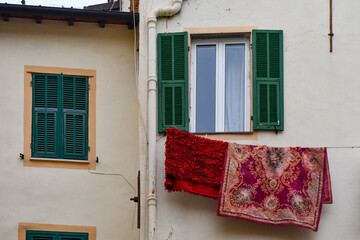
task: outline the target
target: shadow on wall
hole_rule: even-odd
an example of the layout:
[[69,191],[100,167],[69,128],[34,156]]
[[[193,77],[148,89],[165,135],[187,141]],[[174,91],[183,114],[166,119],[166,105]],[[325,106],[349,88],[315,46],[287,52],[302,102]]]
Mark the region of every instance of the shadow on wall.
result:
[[[173,192],[169,193],[165,193],[163,201],[170,205],[165,208],[175,210],[171,213],[167,212],[166,214],[170,218],[166,218],[167,224],[173,225],[172,220],[183,223],[182,225],[187,232],[191,232],[192,228],[201,231],[205,229],[200,230],[198,223],[202,221],[206,224],[209,223],[208,227],[212,228],[210,231],[218,236],[222,235],[228,239],[258,239],[297,240],[301,240],[305,239],[309,240],[318,238],[318,234],[309,229],[289,225],[275,226],[259,223],[255,223],[250,221],[239,219],[224,217],[220,217],[216,216],[217,204],[217,199],[212,199],[183,192]],[[327,213],[325,204],[322,213],[322,218],[326,218]],[[177,235],[176,228],[173,233]],[[321,219],[319,229],[321,230]],[[211,217],[214,221],[209,221]],[[181,233],[187,235],[182,230]],[[209,232],[205,235],[210,236]],[[202,239],[200,235],[198,239]],[[180,226],[176,224],[177,228]]]

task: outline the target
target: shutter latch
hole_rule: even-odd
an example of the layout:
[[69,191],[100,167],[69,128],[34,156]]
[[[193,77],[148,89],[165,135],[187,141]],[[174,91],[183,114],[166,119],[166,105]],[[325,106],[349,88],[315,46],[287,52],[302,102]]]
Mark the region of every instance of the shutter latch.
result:
[[276,136],[278,133],[278,131],[275,125],[274,126]]

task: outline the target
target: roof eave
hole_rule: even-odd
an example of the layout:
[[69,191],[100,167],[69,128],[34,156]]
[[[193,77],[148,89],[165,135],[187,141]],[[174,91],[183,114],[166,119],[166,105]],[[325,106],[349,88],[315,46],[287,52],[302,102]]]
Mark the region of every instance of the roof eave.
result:
[[68,21],[70,26],[76,21],[99,23],[102,28],[107,24],[117,24],[128,25],[129,29],[132,29],[134,25],[134,19],[135,21],[135,25],[137,25],[139,21],[139,14],[131,12],[123,12],[103,11],[82,9],[66,8],[51,7],[35,6],[24,5],[8,4],[0,4],[0,16],[6,21],[13,17],[20,18],[26,18],[35,19],[37,23],[41,23],[41,19],[52,20]]

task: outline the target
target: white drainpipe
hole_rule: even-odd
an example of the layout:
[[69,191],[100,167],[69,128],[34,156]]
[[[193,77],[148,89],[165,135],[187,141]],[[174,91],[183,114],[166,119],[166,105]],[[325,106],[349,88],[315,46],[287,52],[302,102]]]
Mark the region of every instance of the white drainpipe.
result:
[[157,29],[157,17],[164,16],[172,16],[179,12],[182,4],[182,0],[173,0],[172,5],[156,9],[150,13],[150,15],[147,21],[148,33],[148,143],[149,171],[149,184],[148,207],[148,240],[156,240],[156,209],[157,205],[156,184],[156,139],[157,125],[156,123],[157,115],[157,56],[156,52],[157,46],[156,38],[157,34],[156,27]]

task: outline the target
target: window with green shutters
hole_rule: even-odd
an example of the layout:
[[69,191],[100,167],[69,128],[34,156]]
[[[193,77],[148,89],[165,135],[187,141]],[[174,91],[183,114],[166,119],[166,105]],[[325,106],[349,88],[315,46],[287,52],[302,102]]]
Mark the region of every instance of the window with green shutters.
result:
[[159,115],[158,117],[159,125],[158,123],[159,132],[165,132],[167,128],[175,127],[181,130],[188,131],[189,118],[188,117],[188,47],[187,43],[188,41],[187,32],[181,33],[174,33],[158,34],[158,103],[159,101],[158,110]]
[[52,74],[32,74],[33,105],[32,112],[32,141],[31,145],[32,151],[32,157],[45,158],[67,159],[88,160],[88,90],[89,86],[87,77]]
[[274,30],[253,30],[252,36],[253,36],[252,48],[253,52],[253,123],[253,130],[284,130],[283,84],[283,32]]
[[[251,100],[252,98],[253,130],[267,130],[280,131],[284,130],[283,70],[283,32],[279,30],[252,30],[252,85],[247,73],[251,70],[247,69],[251,61],[248,52],[249,47],[246,43],[250,41],[250,34],[246,33],[237,38],[236,34],[228,38],[220,34],[208,35],[206,39],[194,37],[191,48],[191,91],[188,87],[188,32],[158,34],[158,117],[159,132],[164,132],[168,128],[174,127],[182,130],[189,131],[189,120],[191,124],[190,131],[195,133],[234,132],[251,132],[250,121]],[[191,111],[189,107],[188,91],[191,92]],[[207,100],[202,99],[203,95]]]
[[39,231],[27,230],[26,233],[26,240],[88,240],[89,238],[89,234],[87,233],[64,232],[44,231]]

